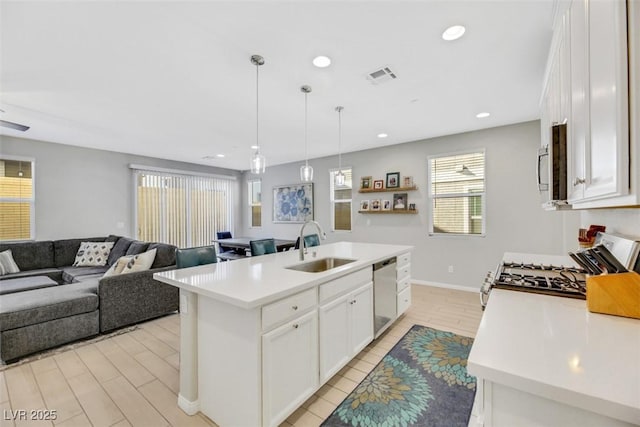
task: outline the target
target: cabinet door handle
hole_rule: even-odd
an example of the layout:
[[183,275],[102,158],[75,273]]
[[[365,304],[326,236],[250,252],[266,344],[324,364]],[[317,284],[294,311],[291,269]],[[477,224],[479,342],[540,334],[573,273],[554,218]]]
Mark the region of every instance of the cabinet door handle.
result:
[[297,307],[299,306],[296,305],[292,306],[293,311],[294,310],[297,310],[299,308]]
[[584,184],[586,181],[586,179],[582,178],[575,178],[572,185],[577,186],[581,184]]
[[294,324],[293,327],[294,329],[298,329],[299,328],[299,324]]

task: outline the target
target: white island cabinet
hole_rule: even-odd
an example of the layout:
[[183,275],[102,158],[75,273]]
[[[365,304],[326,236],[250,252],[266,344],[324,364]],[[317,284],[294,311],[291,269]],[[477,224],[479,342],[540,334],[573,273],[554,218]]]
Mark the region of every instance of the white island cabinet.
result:
[[[408,254],[412,248],[408,246],[340,242],[313,248],[305,261],[298,260],[299,251],[293,251],[158,273],[153,276],[158,280],[179,287],[181,296],[181,350],[179,406],[189,414],[201,411],[220,426],[275,426],[280,424],[334,374],[345,365],[373,339],[373,264],[385,259]],[[314,273],[299,271],[287,268],[323,258],[342,258],[354,261],[326,271]]]
[[588,312],[584,300],[497,289],[492,290],[468,359],[468,372],[477,377],[478,385],[475,407],[477,425],[488,427],[556,427],[626,427],[640,425],[640,320]]

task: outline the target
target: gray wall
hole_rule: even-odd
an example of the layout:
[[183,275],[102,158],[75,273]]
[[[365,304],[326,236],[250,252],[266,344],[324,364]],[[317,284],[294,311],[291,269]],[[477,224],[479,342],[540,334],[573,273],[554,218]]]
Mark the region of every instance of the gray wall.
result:
[[[352,232],[331,232],[331,215],[329,201],[329,169],[337,168],[337,157],[314,159],[309,162],[314,168],[314,187],[315,217],[327,231],[327,242],[344,241],[388,243],[414,245],[412,275],[414,280],[474,288],[479,287],[487,271],[495,267],[505,251],[554,254],[566,254],[569,233],[573,235],[579,224],[579,214],[572,212],[548,212],[541,209],[535,182],[535,159],[540,140],[538,120],[525,123],[419,141],[343,155],[343,165],[352,167],[356,189],[354,193]],[[427,159],[429,155],[471,150],[486,149],[486,237],[456,236],[428,236],[427,179]],[[417,205],[419,215],[369,215],[356,213],[360,199],[390,198],[393,193],[358,194],[360,176],[372,176],[376,179],[384,179],[386,172],[396,172],[413,176],[419,191],[409,192],[409,202]],[[295,238],[299,234],[300,224],[273,224],[272,219],[272,186],[299,183],[299,168],[302,162],[270,167],[262,178],[263,227],[251,229],[247,226],[246,185],[243,186],[242,234],[257,237]],[[245,172],[244,181],[256,177]],[[448,266],[453,266],[453,273],[448,272]]]
[[[237,177],[237,194],[239,194],[240,178],[241,174],[237,171],[133,155],[11,137],[2,136],[0,154],[30,157],[35,159],[35,179],[36,203],[35,224],[36,240],[99,236],[113,234],[134,237],[133,180],[129,164],[133,163],[143,165],[213,174],[231,175]],[[240,202],[239,198],[235,198],[236,205]],[[239,217],[234,220],[239,225]],[[240,211],[237,205],[236,212]]]

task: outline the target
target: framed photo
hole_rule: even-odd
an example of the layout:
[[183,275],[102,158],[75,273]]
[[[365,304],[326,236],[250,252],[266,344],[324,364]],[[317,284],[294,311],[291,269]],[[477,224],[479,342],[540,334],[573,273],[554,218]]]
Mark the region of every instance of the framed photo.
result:
[[386,188],[396,188],[400,187],[400,173],[398,172],[394,172],[390,173],[386,173]]
[[361,183],[360,185],[361,189],[370,189],[371,187],[372,181],[372,177],[370,176],[364,176],[366,177],[361,177]]
[[410,203],[409,205],[409,209],[410,211],[414,211],[416,210],[416,206],[415,203]]
[[407,210],[407,193],[394,193],[393,198],[393,210]]
[[281,186],[275,186],[273,189],[273,223],[301,223],[314,218],[313,213],[313,183],[306,184],[296,184]]
[[375,180],[373,183],[373,187],[376,191],[377,190],[383,189],[384,183],[384,181],[382,180]]
[[381,200],[379,199],[373,199],[375,200],[371,200],[371,204],[370,209],[372,211],[380,211],[381,209]]
[[360,203],[360,211],[369,211],[369,200],[362,200]]
[[382,211],[390,211],[391,209],[391,200],[383,200],[382,203]]
[[413,187],[413,180],[412,176],[404,176],[403,179],[403,187]]

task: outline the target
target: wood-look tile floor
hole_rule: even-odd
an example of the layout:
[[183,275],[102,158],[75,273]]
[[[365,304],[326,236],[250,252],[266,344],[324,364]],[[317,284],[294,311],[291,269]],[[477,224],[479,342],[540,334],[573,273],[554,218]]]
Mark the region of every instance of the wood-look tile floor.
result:
[[[179,386],[179,315],[175,314],[141,324],[138,330],[8,369],[0,373],[0,426],[119,426],[216,426],[213,422],[203,415],[188,416],[176,405]],[[475,336],[482,314],[476,293],[417,285],[412,285],[412,306],[391,328],[358,355],[284,422],[282,426],[318,426],[356,386],[406,332],[414,323],[469,336]],[[31,415],[47,415],[47,411],[56,410],[56,420],[38,421],[29,419]],[[19,410],[26,410],[26,420],[21,419]]]

